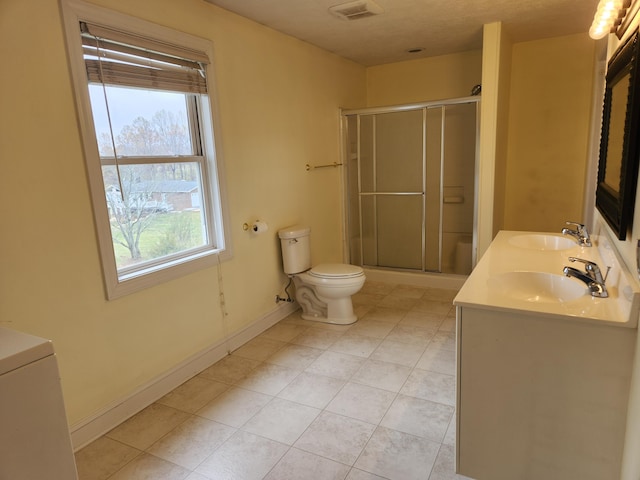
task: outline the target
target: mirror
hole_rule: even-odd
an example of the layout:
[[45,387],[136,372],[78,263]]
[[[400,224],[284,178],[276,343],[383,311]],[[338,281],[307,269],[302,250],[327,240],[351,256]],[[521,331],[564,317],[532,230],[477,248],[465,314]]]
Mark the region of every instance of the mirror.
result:
[[608,63],[604,101],[598,175],[598,183],[596,191],[596,206],[620,240],[624,240],[632,221],[635,202],[639,157],[638,129],[640,125],[640,83],[637,70],[638,58],[638,32],[636,31],[618,50]]

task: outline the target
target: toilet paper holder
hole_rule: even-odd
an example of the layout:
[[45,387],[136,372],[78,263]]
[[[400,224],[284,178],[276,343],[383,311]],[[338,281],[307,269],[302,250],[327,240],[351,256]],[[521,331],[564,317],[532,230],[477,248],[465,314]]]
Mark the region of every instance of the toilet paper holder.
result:
[[247,223],[248,222],[243,223],[242,227],[244,231],[250,231],[254,233],[262,233],[267,231],[268,230],[268,226],[266,223],[259,220],[257,220],[251,224]]

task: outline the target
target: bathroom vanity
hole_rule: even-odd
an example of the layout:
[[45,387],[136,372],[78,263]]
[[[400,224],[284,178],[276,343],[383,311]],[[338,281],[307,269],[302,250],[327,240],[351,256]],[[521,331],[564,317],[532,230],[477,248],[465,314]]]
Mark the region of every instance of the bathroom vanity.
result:
[[[457,318],[457,422],[456,465],[458,473],[480,480],[590,480],[619,479],[624,439],[628,397],[637,328],[640,296],[636,282],[612,249],[606,234],[593,236],[593,247],[580,247],[574,240],[561,235],[504,231],[499,233],[455,299]],[[611,266],[606,282],[609,298],[593,298],[585,283],[563,275],[563,266],[583,267],[579,262],[569,263],[570,256],[593,261],[601,267],[603,276]]]

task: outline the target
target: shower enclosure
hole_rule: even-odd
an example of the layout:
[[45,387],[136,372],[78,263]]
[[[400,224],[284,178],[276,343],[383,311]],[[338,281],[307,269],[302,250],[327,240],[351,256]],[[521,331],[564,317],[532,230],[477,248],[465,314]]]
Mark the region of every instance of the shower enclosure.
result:
[[479,97],[469,97],[443,102],[342,111],[347,172],[348,234],[350,262],[362,266],[425,272],[469,274],[474,263],[476,203],[476,168]]

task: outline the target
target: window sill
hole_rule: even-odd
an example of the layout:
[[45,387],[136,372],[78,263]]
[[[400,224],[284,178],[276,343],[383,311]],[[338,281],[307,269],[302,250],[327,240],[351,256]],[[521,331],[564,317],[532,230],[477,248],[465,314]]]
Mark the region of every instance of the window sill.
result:
[[210,250],[185,257],[176,260],[126,274],[116,274],[112,281],[107,280],[107,300],[113,300],[190,274],[219,264],[232,258],[232,253],[227,249],[221,250]]

